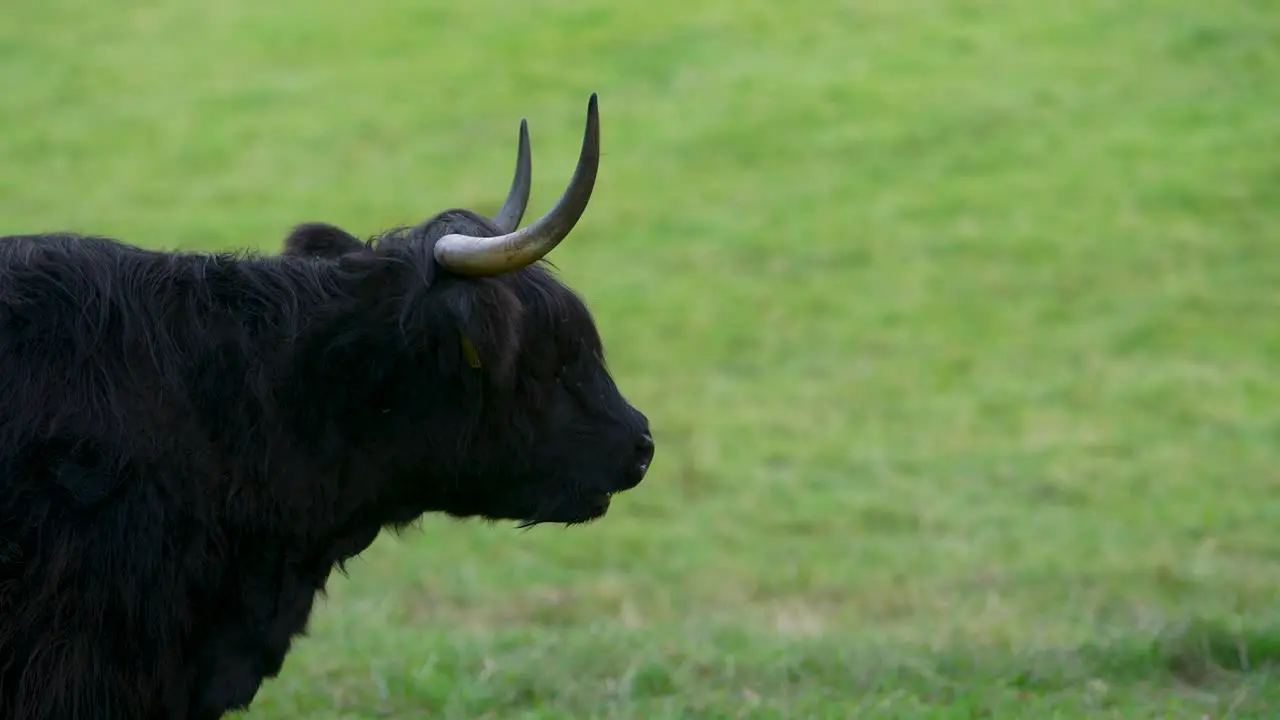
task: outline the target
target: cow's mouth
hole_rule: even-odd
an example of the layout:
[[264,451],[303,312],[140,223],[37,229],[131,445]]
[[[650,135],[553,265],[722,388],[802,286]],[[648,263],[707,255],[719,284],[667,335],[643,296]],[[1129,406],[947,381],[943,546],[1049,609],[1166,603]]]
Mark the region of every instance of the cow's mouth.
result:
[[541,524],[551,523],[569,526],[586,523],[604,516],[609,508],[613,492],[590,492],[567,501],[563,501],[548,509],[536,513],[519,524],[516,528],[526,528]]
[[602,515],[607,511],[610,505],[612,494],[611,492],[598,492],[590,495],[587,499],[587,504]]

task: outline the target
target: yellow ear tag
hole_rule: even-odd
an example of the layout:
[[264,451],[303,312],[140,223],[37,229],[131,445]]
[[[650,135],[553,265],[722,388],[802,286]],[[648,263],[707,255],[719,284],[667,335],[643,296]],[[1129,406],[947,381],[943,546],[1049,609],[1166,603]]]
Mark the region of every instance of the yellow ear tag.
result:
[[461,338],[461,342],[463,353],[469,366],[474,369],[481,369],[481,362],[474,346],[470,340],[465,336]]

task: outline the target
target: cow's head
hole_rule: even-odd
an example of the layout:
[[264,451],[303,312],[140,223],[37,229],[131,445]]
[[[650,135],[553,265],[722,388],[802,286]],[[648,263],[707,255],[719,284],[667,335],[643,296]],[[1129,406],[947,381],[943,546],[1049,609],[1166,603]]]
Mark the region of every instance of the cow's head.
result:
[[[566,192],[545,216],[518,230],[529,195],[531,170],[527,125],[521,122],[516,173],[504,205],[492,220],[460,208],[443,212],[416,226],[389,231],[366,243],[329,224],[297,226],[285,243],[285,254],[331,263],[354,283],[351,295],[362,310],[328,328],[329,338],[349,337],[344,349],[330,347],[316,355],[336,362],[365,363],[365,373],[375,377],[347,432],[358,434],[406,506],[420,505],[454,515],[541,522],[580,523],[604,515],[612,494],[632,488],[643,479],[655,451],[647,418],[622,397],[607,369],[600,337],[586,305],[539,261],[569,234],[587,206],[598,170],[599,136],[596,98],[592,94],[580,157]],[[346,322],[380,324],[377,328],[343,327]]]

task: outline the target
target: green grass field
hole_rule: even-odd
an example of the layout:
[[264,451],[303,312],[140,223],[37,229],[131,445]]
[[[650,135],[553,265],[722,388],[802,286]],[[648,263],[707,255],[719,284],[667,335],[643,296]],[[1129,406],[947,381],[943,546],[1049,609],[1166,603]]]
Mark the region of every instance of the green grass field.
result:
[[507,189],[520,116],[530,118],[534,164],[533,217],[556,199],[573,169],[588,93],[599,91],[604,155],[595,198],[577,232],[552,258],[596,312],[622,390],[653,419],[659,447],[652,474],[598,525],[527,530],[427,517],[420,530],[382,539],[335,582],[279,678],[265,685],[245,720],[368,718],[1273,718],[1280,714],[1280,13],[1268,0],[1084,0],[1062,4],[983,0],[613,2],[602,0],[454,3],[224,0],[220,2],[9,0],[0,22],[0,234],[71,228],[168,248],[276,247],[292,223],[325,219],[364,235],[458,205],[492,212]]

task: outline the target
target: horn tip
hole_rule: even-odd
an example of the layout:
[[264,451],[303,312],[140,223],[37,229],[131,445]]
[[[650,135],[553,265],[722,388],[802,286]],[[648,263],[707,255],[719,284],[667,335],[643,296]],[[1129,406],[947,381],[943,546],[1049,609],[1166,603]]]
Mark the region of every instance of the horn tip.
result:
[[520,123],[518,139],[518,143],[521,153],[527,152],[527,148],[529,144],[529,138],[528,123],[526,118],[522,118]]
[[599,126],[597,94],[593,92],[590,97],[587,111],[586,134],[585,142],[598,143]]

